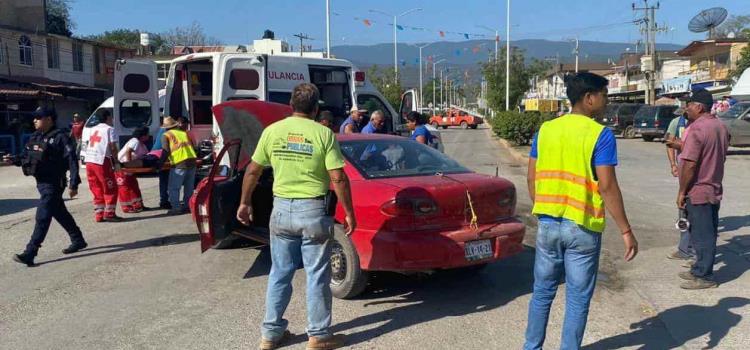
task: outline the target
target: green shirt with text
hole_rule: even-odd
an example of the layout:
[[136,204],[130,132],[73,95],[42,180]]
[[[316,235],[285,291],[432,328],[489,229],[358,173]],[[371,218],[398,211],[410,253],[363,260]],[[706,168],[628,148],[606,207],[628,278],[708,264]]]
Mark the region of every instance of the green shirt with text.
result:
[[273,192],[275,196],[292,199],[313,198],[326,195],[329,189],[330,179],[328,171],[343,168],[345,163],[334,134],[330,129],[310,119],[300,117],[290,116],[269,126],[263,132],[251,160],[263,166],[272,166],[274,173],[274,179]]

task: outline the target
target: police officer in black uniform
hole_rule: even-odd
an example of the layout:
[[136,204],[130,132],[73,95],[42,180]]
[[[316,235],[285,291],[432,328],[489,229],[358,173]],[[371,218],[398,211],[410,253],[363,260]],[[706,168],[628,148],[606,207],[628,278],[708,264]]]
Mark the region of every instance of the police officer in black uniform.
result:
[[71,240],[71,245],[62,251],[65,255],[74,253],[88,246],[80,229],[67,209],[63,200],[63,193],[67,182],[66,171],[70,171],[69,195],[73,199],[77,194],[78,186],[81,182],[78,171],[78,156],[75,151],[75,145],[66,132],[57,128],[55,124],[57,117],[53,109],[39,107],[33,114],[35,131],[26,145],[20,160],[16,158],[15,165],[22,167],[24,175],[36,177],[37,188],[41,196],[36,213],[36,224],[30,240],[23,253],[14,255],[13,260],[30,266],[34,266],[34,259],[46,236],[53,217],[66,230]]

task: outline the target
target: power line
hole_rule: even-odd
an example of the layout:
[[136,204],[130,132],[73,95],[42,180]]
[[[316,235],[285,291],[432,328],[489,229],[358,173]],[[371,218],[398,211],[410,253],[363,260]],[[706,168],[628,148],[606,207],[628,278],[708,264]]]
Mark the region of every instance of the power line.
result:
[[300,34],[295,34],[292,36],[299,38],[300,42],[300,56],[303,56],[304,50],[304,40],[315,40],[312,38],[303,33],[298,33]]

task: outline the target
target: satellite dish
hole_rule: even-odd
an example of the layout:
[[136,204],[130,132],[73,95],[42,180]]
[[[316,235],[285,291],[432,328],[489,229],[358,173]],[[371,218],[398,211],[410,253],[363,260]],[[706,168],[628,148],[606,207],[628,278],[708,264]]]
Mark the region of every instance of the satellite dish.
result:
[[728,16],[728,12],[725,8],[718,7],[707,9],[702,11],[690,20],[688,27],[689,30],[696,33],[707,32],[709,33],[709,38],[713,37],[713,30],[721,24]]

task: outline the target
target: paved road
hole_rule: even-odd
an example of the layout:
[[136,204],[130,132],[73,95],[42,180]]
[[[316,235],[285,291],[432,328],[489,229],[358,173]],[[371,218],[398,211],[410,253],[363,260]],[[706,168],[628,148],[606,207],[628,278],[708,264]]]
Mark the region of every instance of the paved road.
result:
[[[263,308],[263,298],[270,261],[267,250],[251,248],[199,252],[196,230],[188,217],[164,217],[160,211],[143,213],[124,223],[94,224],[87,196],[68,202],[91,246],[80,254],[64,258],[59,252],[67,243],[65,234],[55,223],[37,261],[44,264],[30,269],[10,261],[10,255],[23,247],[33,226],[34,185],[14,168],[0,168],[0,183],[0,289],[0,348],[25,349],[175,348],[184,349],[227,348],[256,349]],[[674,180],[667,178],[660,145],[627,140],[620,144],[621,156],[620,178],[626,191],[626,202],[644,250],[636,263],[624,265],[619,259],[619,236],[607,233],[602,269],[606,271],[594,298],[585,344],[594,344],[593,349],[647,346],[646,348],[701,347],[707,343],[704,328],[678,327],[682,319],[708,320],[722,349],[740,349],[750,341],[740,330],[748,328],[748,307],[723,311],[724,305],[713,307],[723,296],[744,295],[750,286],[740,254],[747,241],[747,204],[739,201],[749,195],[740,182],[750,165],[746,156],[733,156],[727,175],[728,200],[722,209],[723,221],[722,245],[730,237],[737,237],[722,255],[726,257],[723,287],[700,294],[686,294],[676,288],[678,267],[662,258],[671,248]],[[521,348],[532,279],[533,247],[529,247],[522,255],[494,264],[477,276],[459,276],[448,273],[416,278],[381,273],[362,297],[352,301],[334,300],[335,331],[348,334],[352,349],[442,349]],[[478,171],[494,175],[496,170],[516,183],[519,191],[519,215],[528,217],[529,203],[525,188],[525,169],[517,164],[482,130],[450,130],[442,132],[448,153]],[[304,276],[300,270],[295,280],[296,292],[287,313],[292,333],[298,334],[287,348],[302,349],[305,341]],[[553,306],[547,347],[557,348],[564,302],[561,297]],[[155,204],[155,179],[142,180],[148,204]],[[528,244],[533,244],[533,229],[529,229]],[[639,322],[643,327],[630,329],[630,325]]]

